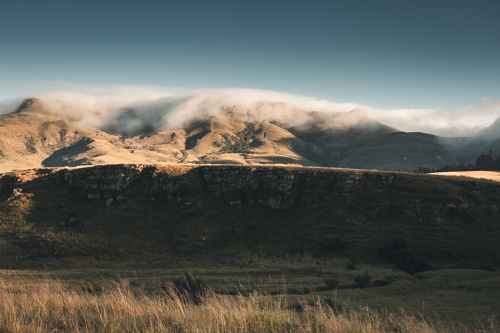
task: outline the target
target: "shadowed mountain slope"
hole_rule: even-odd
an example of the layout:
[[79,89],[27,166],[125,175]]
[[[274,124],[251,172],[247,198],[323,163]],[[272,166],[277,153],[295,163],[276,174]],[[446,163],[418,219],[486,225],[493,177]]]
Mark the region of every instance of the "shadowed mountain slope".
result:
[[[413,133],[395,132],[393,133],[377,136],[365,141],[353,144],[345,153],[347,157],[339,162],[338,166],[364,169],[369,168],[373,160],[379,161],[376,169],[385,170],[400,170],[413,171],[415,166],[426,164],[428,167],[436,169],[446,164],[453,164],[458,161],[456,154],[449,149],[440,144],[438,137],[429,134],[421,133]],[[422,162],[425,157],[425,163]]]

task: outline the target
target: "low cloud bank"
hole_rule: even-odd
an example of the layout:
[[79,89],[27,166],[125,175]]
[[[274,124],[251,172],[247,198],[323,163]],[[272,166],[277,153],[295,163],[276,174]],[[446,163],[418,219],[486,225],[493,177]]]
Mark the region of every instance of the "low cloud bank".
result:
[[[5,114],[13,111],[24,98],[36,97],[44,101],[49,108],[58,114],[82,126],[89,126],[126,132],[132,132],[146,128],[157,130],[185,127],[193,122],[207,119],[211,117],[227,117],[233,115],[241,120],[250,122],[269,121],[277,121],[287,126],[304,127],[314,126],[324,129],[341,129],[368,123],[373,120],[406,132],[423,132],[446,136],[468,136],[475,135],[495,122],[500,115],[500,99],[483,100],[481,104],[452,112],[445,112],[433,109],[402,109],[384,110],[354,103],[337,103],[305,97],[270,91],[245,89],[223,89],[176,92],[171,89],[159,87],[137,87],[133,86],[95,87],[71,85],[64,91],[55,91],[21,96],[14,100],[0,102],[0,113]],[[490,129],[491,136],[498,132]]]

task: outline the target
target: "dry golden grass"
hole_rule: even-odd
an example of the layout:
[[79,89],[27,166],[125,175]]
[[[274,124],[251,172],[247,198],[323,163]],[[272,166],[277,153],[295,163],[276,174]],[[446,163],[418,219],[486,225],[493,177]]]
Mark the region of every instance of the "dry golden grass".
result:
[[52,280],[15,284],[0,283],[0,333],[11,332],[498,332],[498,325],[494,318],[471,329],[461,326],[424,320],[419,314],[413,315],[402,313],[396,314],[378,314],[366,308],[362,308],[357,311],[347,311],[335,309],[319,301],[314,304],[302,303],[300,313],[292,309],[285,295],[274,298],[255,293],[250,296],[226,296],[209,293],[199,306],[185,301],[170,288],[164,292],[146,292],[139,288],[132,288],[125,279],[117,283],[107,282],[98,291],[71,288]]
[[493,181],[500,182],[500,172],[494,171],[463,171],[457,172],[459,171],[455,172],[443,172],[431,173],[434,175],[446,176],[461,177],[462,177],[491,180]]

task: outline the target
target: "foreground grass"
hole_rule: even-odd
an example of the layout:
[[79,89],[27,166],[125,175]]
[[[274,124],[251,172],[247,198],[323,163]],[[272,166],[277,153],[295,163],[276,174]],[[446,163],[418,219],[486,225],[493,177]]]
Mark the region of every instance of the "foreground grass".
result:
[[139,287],[132,287],[127,280],[104,282],[99,289],[70,287],[54,280],[41,280],[12,284],[0,283],[0,333],[13,332],[497,332],[499,327],[494,318],[470,328],[460,325],[427,320],[421,314],[389,313],[378,314],[366,307],[355,310],[347,310],[317,299],[315,302],[297,301],[292,305],[285,294],[276,297],[265,296],[263,293],[255,292],[247,296],[239,295],[232,296],[216,294],[209,291],[198,305],[188,301],[171,286],[155,291],[148,291]]
[[[358,263],[355,268],[347,269],[350,259],[336,258],[320,260],[308,255],[263,258],[249,254],[235,259],[234,264],[225,266],[202,262],[185,262],[180,268],[163,263],[151,263],[137,264],[94,261],[82,266],[82,262],[73,262],[45,261],[46,266],[41,269],[0,270],[0,280],[11,287],[15,285],[29,285],[41,280],[58,280],[65,286],[76,289],[89,288],[99,289],[102,284],[125,279],[134,287],[138,287],[148,292],[157,291],[187,271],[202,279],[203,283],[217,294],[234,295],[240,293],[246,296],[256,291],[276,299],[286,291],[287,301],[291,304],[301,301],[315,303],[319,297],[325,300],[329,299],[340,306],[351,309],[366,307],[379,313],[387,312],[398,313],[402,307],[408,312],[421,312],[429,319],[453,322],[473,326],[479,318],[485,320],[493,316],[500,317],[500,272],[479,270],[442,268],[417,274],[412,276],[389,265],[362,264]],[[358,288],[354,282],[354,277],[368,273],[372,282],[379,280],[391,282],[387,285]],[[338,280],[338,287],[331,289],[325,284],[329,280]],[[61,268],[62,266],[77,267],[79,263],[79,268]]]

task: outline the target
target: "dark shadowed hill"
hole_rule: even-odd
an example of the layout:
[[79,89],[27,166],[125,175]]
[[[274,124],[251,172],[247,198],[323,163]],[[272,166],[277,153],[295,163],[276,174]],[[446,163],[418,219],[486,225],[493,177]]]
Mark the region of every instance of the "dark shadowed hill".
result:
[[161,261],[173,264],[192,259],[226,263],[243,254],[253,253],[258,256],[275,257],[291,254],[309,253],[318,257],[352,257],[361,262],[389,262],[412,272],[436,266],[499,268],[500,252],[498,241],[500,234],[500,185],[494,182],[403,173],[316,168],[245,166],[195,166],[108,165],[71,169],[38,169],[3,174],[0,179],[0,252],[3,266],[67,259],[82,260],[99,259],[117,261]]

